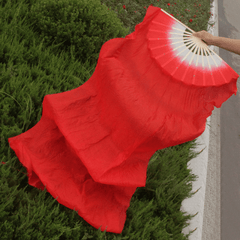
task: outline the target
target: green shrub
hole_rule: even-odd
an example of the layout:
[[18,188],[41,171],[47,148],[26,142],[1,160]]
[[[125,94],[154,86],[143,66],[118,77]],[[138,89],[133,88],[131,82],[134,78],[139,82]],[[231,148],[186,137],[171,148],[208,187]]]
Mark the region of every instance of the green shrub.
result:
[[124,37],[129,33],[129,28],[126,29],[121,21],[114,12],[108,10],[107,6],[101,4],[99,0],[52,0],[39,0],[30,9],[28,18],[34,23],[35,30],[39,35],[40,39],[44,39],[46,46],[51,46],[53,43],[58,44],[62,43],[57,50],[69,52],[70,54],[72,46],[72,54],[74,59],[82,62],[90,57],[95,62],[98,58],[101,47],[107,41],[113,38]]

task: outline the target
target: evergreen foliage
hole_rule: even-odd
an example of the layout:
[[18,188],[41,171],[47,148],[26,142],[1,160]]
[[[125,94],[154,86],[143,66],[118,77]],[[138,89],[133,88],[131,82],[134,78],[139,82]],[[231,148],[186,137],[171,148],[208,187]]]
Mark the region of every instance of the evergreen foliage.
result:
[[90,57],[95,61],[97,60],[102,45],[108,40],[114,38],[122,37],[127,35],[129,29],[124,28],[120,20],[113,11],[109,11],[106,6],[101,4],[99,0],[57,0],[42,0],[36,2],[32,7],[28,17],[31,22],[35,23],[35,29],[40,35],[40,39],[44,39],[46,46],[50,46],[54,43],[58,44],[61,43],[57,51],[71,51],[76,59],[80,60]]
[[27,176],[13,169],[20,166],[16,157],[11,157],[10,149],[8,152],[7,163],[2,165],[0,169],[1,176],[0,187],[2,195],[0,202],[0,227],[1,235],[0,239],[97,239],[164,239],[186,240],[189,235],[185,236],[180,231],[187,225],[186,221],[192,219],[193,215],[185,215],[180,210],[182,200],[193,195],[191,192],[191,182],[195,180],[196,176],[191,175],[186,163],[199,154],[192,151],[196,146],[195,140],[184,144],[161,150],[156,152],[150,161],[147,173],[147,180],[146,187],[137,188],[137,189],[131,200],[131,204],[127,212],[127,218],[123,232],[120,234],[102,232],[94,228],[86,222],[74,211],[58,203],[46,190],[42,191],[32,187],[27,182]]
[[99,52],[102,44],[111,38],[122,37],[129,33],[127,28],[122,26],[121,22],[114,11],[109,10],[97,0],[54,0],[45,1],[27,0],[2,0],[0,4],[0,115],[0,226],[0,239],[6,240],[15,239],[77,239],[132,239],[140,240],[167,239],[186,240],[191,233],[185,236],[181,232],[193,215],[187,215],[180,211],[181,202],[186,198],[193,196],[190,192],[192,188],[191,182],[197,179],[187,167],[187,163],[198,155],[194,151],[196,144],[195,140],[180,145],[157,151],[152,157],[149,163],[146,187],[137,189],[131,200],[131,204],[127,212],[127,218],[123,232],[119,234],[102,232],[94,228],[81,218],[76,211],[67,208],[56,201],[46,190],[42,191],[29,185],[26,170],[21,164],[13,151],[9,147],[8,138],[21,134],[37,124],[41,117],[42,109],[42,102],[45,95],[67,91],[78,87],[90,78],[96,66]]

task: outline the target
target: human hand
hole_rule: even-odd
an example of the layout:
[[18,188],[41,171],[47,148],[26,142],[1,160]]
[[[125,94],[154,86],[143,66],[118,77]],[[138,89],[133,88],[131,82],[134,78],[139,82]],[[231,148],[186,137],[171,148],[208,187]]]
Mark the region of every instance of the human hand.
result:
[[192,34],[192,36],[197,37],[204,41],[207,45],[214,45],[214,42],[216,37],[214,36],[208,32],[204,30],[201,30],[203,31],[196,32]]

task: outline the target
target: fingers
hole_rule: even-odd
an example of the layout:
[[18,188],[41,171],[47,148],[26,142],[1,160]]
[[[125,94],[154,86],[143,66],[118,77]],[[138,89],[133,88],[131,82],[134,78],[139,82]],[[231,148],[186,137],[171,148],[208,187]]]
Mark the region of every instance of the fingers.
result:
[[209,42],[209,40],[210,34],[204,30],[197,32],[195,32],[191,35],[193,36],[201,39],[205,44],[210,45]]

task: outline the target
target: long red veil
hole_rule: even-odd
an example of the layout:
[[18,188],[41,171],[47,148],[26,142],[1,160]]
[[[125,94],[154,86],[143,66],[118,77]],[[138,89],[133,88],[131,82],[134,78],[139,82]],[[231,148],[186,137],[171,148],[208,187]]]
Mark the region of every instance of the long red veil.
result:
[[48,192],[60,203],[71,209],[78,210],[79,215],[94,227],[103,231],[118,233],[122,232],[126,218],[126,212],[136,188],[145,186],[148,163],[151,157],[157,150],[176,145],[195,139],[205,131],[206,118],[211,115],[214,105],[218,107],[232,95],[237,93],[236,81],[239,76],[234,70],[230,71],[229,80],[226,84],[208,86],[202,87],[186,84],[167,75],[152,57],[148,45],[147,37],[149,25],[158,15],[162,13],[160,8],[149,6],[144,21],[137,25],[134,32],[124,38],[111,39],[102,46],[95,71],[88,81],[76,89],[61,93],[45,95],[43,102],[42,117],[36,125],[27,131],[19,135],[8,139],[10,146],[15,152],[21,163],[27,168],[29,184],[43,190],[45,185]]

